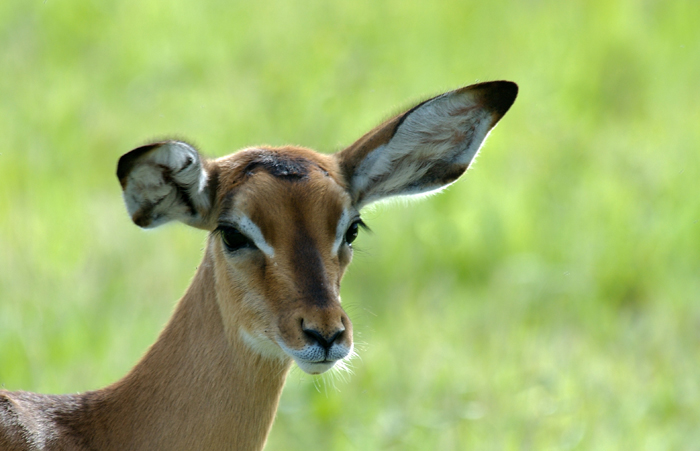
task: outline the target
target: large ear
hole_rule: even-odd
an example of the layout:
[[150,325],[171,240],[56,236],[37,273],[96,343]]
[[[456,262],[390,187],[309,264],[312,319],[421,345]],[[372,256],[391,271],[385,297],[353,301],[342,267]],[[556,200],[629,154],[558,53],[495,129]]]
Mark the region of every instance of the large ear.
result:
[[440,189],[455,181],[469,166],[489,132],[512,105],[519,89],[516,84],[508,81],[494,81],[469,86],[432,98],[393,118],[368,133],[352,145],[335,155],[339,162],[356,208],[390,196],[419,194]]
[[213,197],[213,185],[198,152],[191,146],[185,143],[176,141],[165,141],[137,148],[122,156],[118,162],[117,175],[122,187],[127,210],[135,224],[144,228],[153,228],[172,220],[178,220],[195,227],[206,228]]

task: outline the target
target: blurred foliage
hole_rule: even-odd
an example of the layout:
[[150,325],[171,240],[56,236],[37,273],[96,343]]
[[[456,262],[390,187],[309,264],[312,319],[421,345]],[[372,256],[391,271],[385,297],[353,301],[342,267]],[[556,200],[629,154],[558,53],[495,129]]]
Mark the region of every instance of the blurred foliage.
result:
[[700,114],[697,84],[700,79],[700,10],[694,0],[490,1],[223,2],[187,2],[67,0],[5,0],[0,7],[0,383],[6,388],[50,392],[84,391],[105,385],[125,374],[154,339],[195,271],[205,239],[204,233],[173,225],[149,234],[135,228],[124,212],[114,172],[119,155],[154,138],[176,136],[195,141],[206,155],[218,156],[248,145],[296,143],[329,152],[340,149],[385,118],[427,96],[481,80],[510,79],[520,84],[519,99],[488,141],[474,169],[446,192],[421,202],[373,209],[363,215],[375,233],[360,236],[356,258],[343,284],[343,298],[354,322],[360,351],[351,374],[334,374],[314,379],[295,369],[290,375],[267,449],[514,450],[528,449],[665,450],[697,449],[700,438],[700,258]]

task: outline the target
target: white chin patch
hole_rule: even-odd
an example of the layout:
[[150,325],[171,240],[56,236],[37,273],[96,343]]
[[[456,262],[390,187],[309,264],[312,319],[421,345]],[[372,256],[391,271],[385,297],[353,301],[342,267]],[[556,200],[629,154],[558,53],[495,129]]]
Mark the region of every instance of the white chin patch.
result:
[[265,357],[272,359],[284,359],[288,358],[287,354],[280,349],[280,347],[263,335],[260,334],[256,335],[252,335],[244,329],[240,328],[240,335],[245,343],[255,352]]
[[297,360],[295,358],[295,361],[299,367],[305,372],[312,375],[316,375],[321,374],[327,371],[333,367],[337,361],[321,362],[314,363],[310,362]]

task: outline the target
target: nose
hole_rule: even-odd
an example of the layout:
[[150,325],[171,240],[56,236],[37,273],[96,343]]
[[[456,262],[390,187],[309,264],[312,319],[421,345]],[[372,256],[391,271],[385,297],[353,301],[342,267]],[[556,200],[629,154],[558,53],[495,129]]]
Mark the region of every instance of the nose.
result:
[[302,326],[302,330],[305,336],[310,339],[312,343],[315,342],[319,344],[323,348],[328,351],[334,342],[345,333],[345,328],[343,327],[325,335],[319,331],[315,329],[306,328]]

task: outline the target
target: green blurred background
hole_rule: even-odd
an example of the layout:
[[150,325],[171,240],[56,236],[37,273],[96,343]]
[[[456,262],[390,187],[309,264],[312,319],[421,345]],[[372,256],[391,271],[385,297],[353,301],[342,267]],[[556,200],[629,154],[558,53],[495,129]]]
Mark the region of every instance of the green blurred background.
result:
[[200,261],[206,234],[177,224],[146,233],[132,224],[124,210],[114,171],[120,154],[161,137],[183,137],[196,143],[205,155],[218,156],[254,144],[299,144],[325,151],[338,150],[387,117],[425,97],[478,81],[507,78],[521,85],[518,100],[493,133],[468,176],[442,194],[420,202],[372,209],[363,216],[375,233],[362,235],[341,295],[354,322],[360,357],[354,360],[352,373],[313,378],[296,369],[289,376],[267,450],[523,450],[691,450],[700,447],[700,108],[700,4],[694,0],[424,2],[400,1],[288,2],[37,0],[0,1],[0,383],[4,388],[59,393],[96,389],[123,376],[153,342]]

